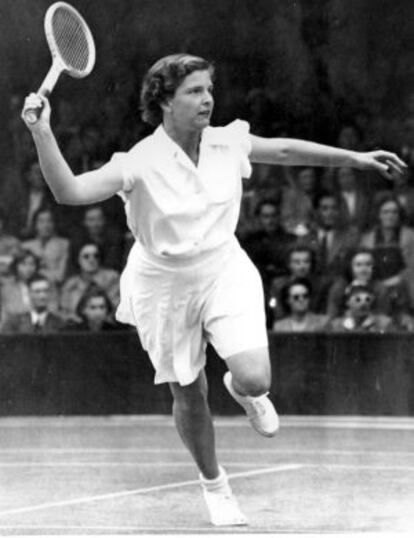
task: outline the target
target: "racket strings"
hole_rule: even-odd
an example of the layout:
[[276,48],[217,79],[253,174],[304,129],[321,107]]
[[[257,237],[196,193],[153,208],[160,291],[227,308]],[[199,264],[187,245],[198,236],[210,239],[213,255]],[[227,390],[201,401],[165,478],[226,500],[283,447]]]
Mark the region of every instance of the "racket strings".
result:
[[79,20],[70,12],[62,8],[57,10],[53,16],[52,25],[53,34],[58,51],[67,67],[74,69],[81,72],[86,70],[88,65],[90,54],[89,43],[83,26]]

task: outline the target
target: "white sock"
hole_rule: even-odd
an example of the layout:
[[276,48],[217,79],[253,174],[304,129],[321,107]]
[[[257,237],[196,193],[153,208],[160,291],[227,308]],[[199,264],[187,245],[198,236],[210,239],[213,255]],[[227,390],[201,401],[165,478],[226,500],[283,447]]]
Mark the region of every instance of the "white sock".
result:
[[209,479],[205,478],[202,474],[199,475],[201,484],[204,489],[210,492],[218,491],[229,488],[228,479],[227,475],[223,467],[219,466],[219,476],[214,479]]

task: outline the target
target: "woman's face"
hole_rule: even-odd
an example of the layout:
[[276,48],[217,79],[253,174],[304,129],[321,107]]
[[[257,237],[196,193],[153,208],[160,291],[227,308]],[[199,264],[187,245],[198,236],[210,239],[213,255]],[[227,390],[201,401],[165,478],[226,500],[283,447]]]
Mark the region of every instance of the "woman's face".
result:
[[38,214],[35,225],[36,231],[36,235],[40,238],[47,238],[51,237],[54,233],[55,228],[54,223],[54,218],[50,212],[43,212]]
[[308,289],[304,285],[298,284],[291,287],[289,291],[288,302],[292,313],[306,313],[309,309],[309,304],[310,298]]
[[374,261],[372,255],[368,253],[357,253],[353,258],[351,264],[352,270],[352,274],[355,279],[359,281],[368,282],[372,277]]
[[88,273],[92,273],[96,272],[99,268],[100,264],[99,258],[99,254],[98,250],[95,245],[85,245],[81,250],[78,258],[79,266],[82,272]]
[[299,277],[303,278],[309,276],[311,269],[312,264],[311,255],[307,250],[302,252],[298,251],[299,252],[292,252],[290,256],[289,263],[289,268],[292,276]]
[[108,311],[106,303],[104,297],[91,297],[87,302],[82,312],[87,321],[95,325],[102,325],[108,315]]
[[167,116],[178,129],[194,131],[198,131],[209,125],[214,104],[214,100],[212,95],[213,85],[209,70],[199,70],[193,72],[184,78],[182,82],[177,88],[173,97],[168,99],[162,106],[164,113],[164,120]]
[[26,282],[33,277],[36,272],[37,266],[34,256],[28,255],[20,261],[17,265],[17,276],[20,281]]
[[380,225],[384,228],[394,228],[398,227],[400,223],[399,208],[396,202],[391,200],[386,202],[380,207],[379,214],[379,219]]

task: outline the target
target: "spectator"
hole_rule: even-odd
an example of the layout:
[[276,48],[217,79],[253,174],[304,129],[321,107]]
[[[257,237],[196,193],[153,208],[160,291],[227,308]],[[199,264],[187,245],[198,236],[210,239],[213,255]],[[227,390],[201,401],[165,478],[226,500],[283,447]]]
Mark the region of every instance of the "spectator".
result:
[[382,190],[376,193],[374,200],[374,207],[377,207],[384,197],[386,197],[390,194],[393,194],[398,200],[404,211],[405,223],[412,228],[414,225],[414,188],[412,185],[413,175],[413,169],[410,168],[403,174],[395,176],[391,184],[392,188],[392,191],[388,190]]
[[78,236],[77,240],[72,241],[73,250],[72,253],[72,261],[76,267],[77,260],[76,257],[79,250],[80,246],[86,242],[91,242],[99,245],[102,255],[102,263],[105,267],[113,269],[119,272],[122,268],[123,257],[124,253],[124,238],[122,233],[114,228],[107,225],[106,216],[101,205],[92,205],[85,209],[83,217],[83,228]]
[[406,268],[414,268],[414,230],[404,224],[404,212],[397,198],[391,194],[386,194],[379,202],[376,209],[376,223],[372,230],[364,234],[361,239],[361,245],[373,249],[377,274],[379,279],[383,281],[386,286],[392,287],[396,285],[401,281],[400,274]]
[[45,276],[40,275],[36,275],[28,282],[28,288],[30,303],[30,311],[12,315],[4,321],[2,328],[2,333],[51,333],[61,330],[64,326],[63,320],[57,315],[51,311],[51,285],[49,281]]
[[310,309],[315,312],[320,313],[324,313],[326,309],[326,304],[327,290],[329,286],[330,280],[321,275],[315,274],[315,252],[309,247],[299,243],[290,248],[287,257],[287,262],[289,274],[278,277],[273,280],[270,291],[270,304],[272,305],[275,319],[283,318],[288,312],[284,311],[281,295],[282,289],[290,282],[298,278],[306,278],[311,283],[312,289],[312,293],[310,303]]
[[308,233],[310,224],[314,219],[314,200],[316,196],[317,184],[317,178],[314,168],[306,167],[299,167],[295,172],[288,186],[285,187],[282,192],[281,209],[281,221],[284,229],[298,236],[302,236]]
[[304,278],[296,278],[287,283],[282,290],[281,295],[281,299],[284,311],[288,312],[288,315],[284,318],[275,322],[273,326],[273,332],[316,332],[324,329],[328,321],[328,316],[317,314],[311,311],[310,307],[312,292],[312,287],[309,281]]
[[350,250],[358,244],[359,233],[355,227],[342,228],[340,224],[339,204],[338,199],[332,192],[324,191],[318,197],[315,203],[316,213],[316,217],[309,233],[302,238],[303,242],[312,248],[316,254],[316,272],[333,278],[340,273],[347,255]]
[[346,295],[346,311],[343,315],[332,320],[328,326],[329,330],[335,332],[389,332],[395,329],[391,318],[383,314],[376,314],[374,311],[375,294],[369,286],[359,284],[354,286],[350,286]]
[[351,168],[342,167],[334,170],[334,182],[339,202],[339,207],[341,226],[345,228],[350,227],[355,227],[361,232],[367,228],[369,223],[369,203],[367,195],[361,190],[361,182],[357,180],[357,171]]
[[[1,321],[4,322],[8,317],[25,313],[30,312],[29,282],[34,276],[38,274],[40,264],[38,259],[30,250],[21,250],[14,258],[11,265],[11,278],[4,281],[0,289]],[[50,310],[56,312],[58,308],[58,298],[56,288],[51,284]]]
[[20,241],[15,237],[6,233],[6,216],[4,211],[0,206],[0,280],[7,276],[9,274],[10,266],[14,256],[16,255],[20,247]]
[[345,304],[347,290],[352,286],[360,285],[365,286],[369,286],[375,297],[376,310],[381,313],[391,315],[391,303],[388,290],[384,284],[375,278],[374,269],[374,256],[372,250],[365,247],[359,247],[350,253],[345,266],[344,275],[337,278],[332,285],[329,291],[328,298],[327,314],[332,319],[344,314]]
[[48,277],[50,281],[56,284],[61,284],[65,279],[69,255],[69,240],[61,237],[57,235],[56,231],[54,214],[51,208],[44,207],[37,210],[33,218],[35,237],[22,243],[23,248],[31,251],[40,259],[40,269],[43,274]]
[[[287,232],[281,227],[279,220],[279,208],[277,202],[272,199],[263,199],[256,208],[256,214],[258,221],[258,229],[245,235],[241,240],[241,244],[261,274],[265,293],[266,304],[268,304],[270,287],[271,283],[275,277],[286,274],[287,270],[286,265],[286,257],[288,250],[293,244],[296,239],[294,235]],[[270,315],[269,308],[267,312],[269,318]]]
[[44,179],[38,162],[30,162],[24,174],[24,180],[27,186],[22,190],[22,194],[15,203],[14,218],[19,221],[20,231],[20,237],[26,239],[32,236],[34,227],[34,218],[37,212],[41,207],[45,207],[52,204],[52,197]]
[[119,302],[119,273],[113,269],[107,268],[101,265],[101,253],[99,245],[92,242],[88,242],[81,246],[77,256],[79,272],[66,280],[62,287],[60,301],[62,314],[66,319],[71,320],[80,321],[76,311],[77,306],[81,298],[90,285],[94,284],[104,290],[108,296],[113,307],[117,306]]
[[105,291],[96,286],[91,285],[82,296],[77,306],[76,311],[77,316],[81,321],[72,325],[70,328],[74,330],[95,332],[119,330],[124,327],[120,324],[113,321],[113,306],[108,296]]

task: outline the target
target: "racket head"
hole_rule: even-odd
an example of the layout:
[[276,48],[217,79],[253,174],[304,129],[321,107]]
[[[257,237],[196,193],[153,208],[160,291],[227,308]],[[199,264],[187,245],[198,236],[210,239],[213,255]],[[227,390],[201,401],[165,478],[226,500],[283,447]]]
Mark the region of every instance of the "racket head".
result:
[[87,76],[92,70],[95,64],[96,54],[95,46],[93,37],[88,25],[78,11],[66,2],[56,2],[49,7],[45,15],[44,26],[46,37],[56,69],[66,73],[75,78],[82,78]]

